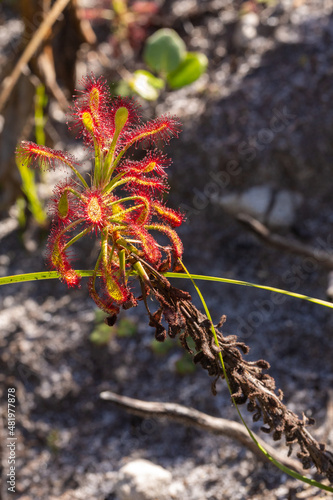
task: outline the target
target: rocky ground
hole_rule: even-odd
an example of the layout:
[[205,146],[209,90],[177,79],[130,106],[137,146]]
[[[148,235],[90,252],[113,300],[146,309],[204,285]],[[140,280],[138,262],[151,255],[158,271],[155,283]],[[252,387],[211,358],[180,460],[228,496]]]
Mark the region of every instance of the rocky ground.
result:
[[[170,173],[170,205],[187,211],[187,221],[179,230],[185,246],[184,264],[194,273],[245,280],[322,298],[326,297],[328,271],[318,259],[299,256],[266,246],[236,221],[236,213],[247,212],[271,227],[273,231],[306,245],[332,251],[331,174],[332,170],[333,90],[333,7],[330,1],[300,0],[262,3],[221,0],[161,2],[161,19],[175,27],[190,49],[203,51],[209,58],[209,70],[198,82],[182,90],[164,93],[155,104],[142,103],[146,117],[167,112],[178,115],[184,126],[181,138],[172,142],[168,152],[174,158]],[[298,482],[254,457],[251,452],[229,439],[170,422],[131,416],[98,396],[106,389],[143,400],[177,402],[222,418],[238,419],[224,383],[218,382],[218,396],[211,396],[209,375],[183,362],[183,352],[176,342],[158,353],[142,305],[123,315],[107,344],[99,345],[91,339],[104,333],[102,320],[84,287],[69,291],[58,281],[44,281],[4,286],[0,290],[0,348],[2,419],[2,499],[12,498],[7,488],[8,459],[6,417],[8,388],[16,388],[16,499],[72,499],[121,500],[135,497],[120,485],[131,483],[118,470],[135,459],[145,459],[164,468],[160,484],[170,485],[169,498],[189,500],[330,498],[327,494]],[[303,301],[289,298],[278,304],[271,292],[236,286],[201,282],[201,287],[216,322],[222,314],[228,314],[224,332],[237,334],[251,346],[250,359],[266,358],[271,364],[270,372],[284,392],[286,403],[291,410],[317,419],[312,433],[333,448],[330,414],[332,380],[333,317],[329,309]],[[0,221],[0,276],[46,269],[43,255],[46,234],[29,228],[20,231],[14,207]],[[122,60],[103,68],[97,54],[82,49],[77,72],[97,71],[114,80]],[[2,42],[1,57],[7,58],[8,40],[20,33],[20,21],[8,2],[1,15]],[[50,103],[50,122],[61,147],[74,148],[67,134],[64,115]],[[114,58],[106,24],[94,24],[104,62]],[[88,268],[94,263],[94,248],[80,248],[77,267]],[[61,174],[50,175],[41,193],[47,197],[55,179]],[[140,59],[124,58],[128,71],[140,67]],[[287,453],[283,443],[274,443],[280,453]],[[190,289],[189,284],[177,281],[176,285]],[[259,426],[247,420],[258,433]],[[161,496],[169,486],[160,486]]]

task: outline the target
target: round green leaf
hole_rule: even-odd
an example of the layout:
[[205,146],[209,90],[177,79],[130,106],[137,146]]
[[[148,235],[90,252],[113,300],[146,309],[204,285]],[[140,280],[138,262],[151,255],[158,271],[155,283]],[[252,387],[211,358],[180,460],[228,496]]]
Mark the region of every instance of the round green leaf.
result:
[[156,77],[149,72],[144,70],[138,70],[133,73],[132,77],[128,82],[132,90],[138,94],[142,97],[147,100],[156,100],[159,95],[159,91],[164,88],[164,81]]
[[206,70],[208,64],[208,60],[206,56],[202,53],[188,52],[185,58],[175,70],[171,72],[167,75],[167,81],[169,86],[173,89],[177,89],[183,87],[192,83],[198,79]]
[[147,39],[144,50],[143,57],[147,65],[153,70],[162,75],[169,73],[177,68],[186,55],[186,47],[184,42],[174,30],[165,28],[167,29],[160,29]]

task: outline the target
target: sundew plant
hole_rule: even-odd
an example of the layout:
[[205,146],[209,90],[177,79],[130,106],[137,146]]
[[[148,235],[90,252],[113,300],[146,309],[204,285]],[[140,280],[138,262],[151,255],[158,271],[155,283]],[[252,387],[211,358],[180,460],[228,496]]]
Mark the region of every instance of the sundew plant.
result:
[[[65,180],[55,187],[51,208],[53,222],[48,244],[48,257],[51,267],[58,271],[62,279],[70,287],[79,285],[81,278],[71,265],[71,250],[73,245],[86,235],[93,234],[100,240],[100,249],[93,275],[89,281],[89,293],[99,307],[111,315],[117,314],[120,305],[127,308],[137,304],[129,285],[129,278],[134,268],[144,278],[145,273],[138,258],[144,259],[157,270],[169,271],[173,256],[175,261],[182,256],[183,248],[181,241],[173,228],[180,225],[183,219],[182,214],[166,206],[163,202],[163,195],[168,189],[165,169],[171,162],[160,150],[151,148],[158,142],[166,142],[180,131],[179,121],[172,117],[164,116],[143,125],[135,101],[118,98],[111,100],[106,82],[101,78],[97,80],[92,76],[83,80],[83,90],[75,99],[71,112],[75,121],[73,126],[83,139],[86,146],[94,155],[94,169],[88,184],[78,170],[78,163],[71,155],[29,142],[22,142],[17,151],[18,163],[54,168],[56,164],[64,164],[73,171],[74,177]],[[136,147],[141,143],[151,146],[141,160],[133,160],[127,153],[132,146]],[[160,246],[154,237],[155,232],[163,233],[170,242],[167,246]]]
[[[72,170],[72,176],[64,180],[55,187],[50,209],[52,223],[47,249],[48,261],[52,271],[45,277],[59,277],[70,287],[79,286],[82,275],[89,275],[89,293],[99,308],[107,313],[106,323],[113,326],[121,307],[125,309],[136,306],[141,299],[146,307],[150,325],[154,327],[156,340],[164,341],[167,335],[179,338],[183,347],[192,354],[194,363],[199,364],[213,377],[212,390],[216,394],[216,382],[221,378],[225,380],[240,417],[252,439],[269,460],[285,472],[302,481],[331,492],[333,488],[293,471],[273,458],[258,442],[239,412],[238,405],[246,403],[255,421],[263,420],[262,430],[272,434],[274,441],[284,437],[290,452],[298,444],[297,455],[305,469],[315,466],[318,473],[325,475],[333,483],[333,454],[313,438],[307,428],[311,421],[304,416],[300,418],[283,404],[283,391],[276,390],[275,381],[267,372],[269,365],[265,360],[247,361],[245,357],[250,348],[234,335],[224,336],[221,329],[226,319],[223,315],[218,325],[213,324],[208,308],[193,278],[256,286],[333,307],[323,301],[268,287],[219,278],[190,275],[182,262],[183,245],[175,229],[183,223],[184,217],[180,212],[167,206],[163,198],[168,189],[166,170],[170,161],[160,148],[181,130],[177,118],[166,115],[145,123],[141,121],[139,110],[133,99],[110,98],[107,82],[92,75],[82,80],[83,88],[73,100],[71,128],[75,128],[93,157],[93,167],[87,181],[80,172],[80,165],[70,154],[25,141],[17,147],[17,160],[19,164],[49,168],[64,165]],[[73,269],[73,250],[87,234],[99,240],[99,251],[94,269],[84,272]],[[190,294],[171,285],[167,277],[185,277],[191,279],[205,310],[205,315],[193,305]],[[39,273],[28,275],[0,278],[0,284],[39,278]],[[134,296],[132,284],[135,280],[140,282],[141,292],[139,297]],[[181,270],[186,273],[173,272]]]

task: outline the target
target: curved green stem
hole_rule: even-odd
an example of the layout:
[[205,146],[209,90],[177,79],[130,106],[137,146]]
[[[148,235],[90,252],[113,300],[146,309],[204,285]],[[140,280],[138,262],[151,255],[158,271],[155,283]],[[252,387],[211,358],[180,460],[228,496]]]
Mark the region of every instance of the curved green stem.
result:
[[118,200],[113,201],[109,203],[107,203],[107,206],[112,206],[114,205],[123,203],[123,202],[135,200],[139,199],[143,201],[143,203],[145,199],[143,196],[137,195],[132,195],[134,196],[130,196],[122,198]]
[[70,187],[66,187],[65,186],[64,191],[67,191],[71,193],[77,197],[77,198],[82,199],[82,195],[77,191],[74,189]]
[[124,224],[125,227],[128,226],[128,222],[120,220],[117,220],[124,215],[144,206],[144,205],[140,204],[142,205],[133,206],[118,212],[109,218],[108,219],[109,222],[112,223]]
[[87,183],[83,177],[74,166],[70,162],[66,160],[62,160],[75,174],[80,180],[84,186],[84,187],[89,188],[88,184]]
[[91,274],[93,278],[93,287],[95,290],[95,286],[96,278],[98,275],[98,271],[102,257],[102,250],[99,254],[98,258],[97,258],[94,270],[91,273]]
[[106,271],[108,268],[108,232],[107,230],[103,230],[101,236],[101,248],[102,262]]
[[[333,303],[312,297],[281,289],[239,280],[194,274],[187,275],[183,273],[167,272],[162,274],[167,278],[186,279],[190,279],[217,282],[261,289],[285,295],[310,302],[322,306],[333,309]],[[39,272],[29,273],[0,277],[0,286],[15,283],[48,279],[55,279],[59,278],[59,274],[55,271],[47,271],[45,272]],[[137,248],[132,245],[130,240],[127,240],[121,237],[116,242],[133,252],[138,252]],[[75,270],[82,277],[91,277],[94,271],[87,270]],[[124,226],[117,226],[111,229],[114,231],[120,231],[124,229]]]
[[89,233],[92,230],[93,226],[89,226],[89,227],[82,231],[77,235],[74,237],[68,242],[66,244],[63,249],[64,250],[65,250],[77,241],[82,237]]
[[[104,190],[104,191],[107,195],[110,191],[112,191],[116,188],[130,181],[131,179],[130,177],[126,177],[119,180],[116,178],[119,176],[117,176],[109,182],[109,183]],[[133,177],[132,179],[134,179]]]
[[[256,288],[281,294],[307,301],[333,309],[333,303],[324,300],[285,290],[277,288],[264,285],[260,285],[253,283],[244,281],[218,277],[201,275],[192,274],[190,275],[194,280],[199,280],[210,281],[243,286]],[[169,272],[164,274],[166,277],[173,278],[179,278],[192,279],[185,274]]]

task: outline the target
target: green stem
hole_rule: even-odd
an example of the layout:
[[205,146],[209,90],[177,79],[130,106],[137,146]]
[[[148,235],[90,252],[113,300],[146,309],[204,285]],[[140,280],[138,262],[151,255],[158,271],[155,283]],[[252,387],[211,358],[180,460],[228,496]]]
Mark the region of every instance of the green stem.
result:
[[218,277],[201,275],[192,274],[189,276],[185,275],[187,274],[169,272],[164,275],[170,278],[180,278],[191,279],[191,277],[196,280],[200,280],[217,282],[237,285],[256,288],[281,294],[307,301],[333,309],[333,303],[326,301],[294,292],[289,291],[277,288],[264,285],[260,285],[253,283],[244,281]]
[[113,161],[114,157],[114,154],[118,139],[128,120],[129,113],[126,107],[123,106],[118,108],[115,114],[114,119],[114,123],[115,127],[114,131],[114,135],[108,152],[106,158],[104,165],[104,176],[103,180],[110,179],[113,173],[116,166]]
[[105,187],[104,192],[107,194],[112,191],[116,188],[127,182],[137,178],[132,178],[126,177],[120,180],[116,180],[118,176],[109,182],[109,184]]
[[74,228],[81,223],[85,221],[86,220],[82,218],[77,220],[69,224],[65,227],[60,232],[57,236],[56,240],[57,240],[64,234],[69,230],[70,230]]
[[139,250],[125,239],[122,237],[118,239],[117,239],[116,243],[121,246],[123,247],[130,252],[135,253],[139,252],[137,251]]
[[113,242],[109,258],[109,262],[108,265],[111,266],[113,258],[113,257],[115,250],[115,243],[113,240]]
[[93,286],[95,290],[95,286],[96,278],[98,275],[98,271],[102,257],[102,250],[99,254],[99,255],[96,262],[95,267],[92,273],[93,281]]
[[117,213],[109,218],[108,219],[109,222],[112,223],[124,224],[124,226],[127,226],[128,224],[127,222],[122,220],[117,220],[124,215],[140,208],[144,206],[145,205],[141,204],[139,205],[133,206],[123,210],[122,211]]
[[89,227],[82,231],[77,235],[70,240],[64,247],[63,250],[65,250],[77,241],[82,237],[89,233],[92,230],[93,226],[89,226]]
[[136,261],[133,265],[132,267],[136,270],[138,274],[143,280],[144,281],[149,281],[149,278],[146,272],[141,263],[142,262]]
[[109,180],[114,172],[115,166],[113,162],[115,148],[118,137],[115,140],[115,136],[114,136],[109,150],[107,155],[105,159],[103,170],[104,170],[104,175],[103,175],[105,182],[108,178]]
[[88,184],[87,183],[82,176],[78,171],[69,161],[62,159],[62,160],[75,174],[80,180],[84,186],[84,187],[89,188]]
[[131,146],[136,142],[140,141],[140,140],[158,133],[162,130],[160,128],[156,130],[152,130],[149,132],[143,132],[134,137],[133,138],[122,150],[118,155],[114,161],[113,164],[113,170],[115,169],[122,157]]
[[101,181],[101,153],[99,145],[95,137],[93,137],[95,153],[95,159],[94,178],[94,182],[95,186],[99,186],[99,185]]
[[107,230],[103,230],[101,236],[101,250],[102,260],[105,270],[109,269],[108,268],[108,232]]
[[[113,183],[116,182],[126,175],[126,172],[121,172],[115,176],[112,180],[113,181],[109,181],[109,182],[103,190],[103,193],[108,193],[110,190],[110,185],[111,187]],[[113,203],[115,203],[119,200],[117,200]]]
[[82,195],[78,192],[77,191],[70,187],[66,187],[65,189],[64,187],[64,191],[67,191],[71,193],[77,197],[78,198],[82,200]]
[[129,182],[133,182],[140,186],[140,185],[147,186],[152,185],[152,183],[151,179],[141,179],[133,176],[129,176],[122,179],[116,182],[115,183],[116,178],[111,181],[106,187],[104,191],[107,195],[110,191],[112,191],[122,185]]
[[126,252],[125,249],[121,249],[118,253],[119,261],[119,267],[124,287],[126,283],[126,275],[125,270],[126,266],[125,253]]
[[127,197],[117,200],[113,201],[109,203],[107,203],[107,206],[111,206],[116,204],[120,204],[127,201],[130,201],[138,199],[144,200],[146,199],[142,196],[138,195],[134,195],[132,196]]

